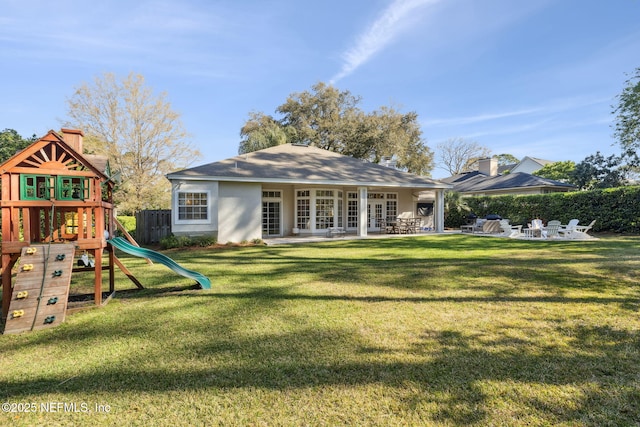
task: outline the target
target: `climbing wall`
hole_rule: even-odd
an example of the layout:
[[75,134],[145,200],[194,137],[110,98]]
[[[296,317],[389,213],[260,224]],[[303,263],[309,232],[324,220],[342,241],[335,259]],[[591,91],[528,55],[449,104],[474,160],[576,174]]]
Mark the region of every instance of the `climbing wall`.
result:
[[74,244],[53,244],[51,245],[33,245],[22,249],[8,314],[5,325],[4,333],[8,334],[41,329],[56,326],[64,321],[65,316],[74,256]]

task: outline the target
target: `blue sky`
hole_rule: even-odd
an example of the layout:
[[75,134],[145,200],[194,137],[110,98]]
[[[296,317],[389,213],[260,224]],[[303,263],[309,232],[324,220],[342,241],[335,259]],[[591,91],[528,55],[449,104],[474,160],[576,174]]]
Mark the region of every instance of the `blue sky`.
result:
[[[598,150],[605,154],[618,153],[612,134],[612,107],[628,76],[640,65],[640,0],[333,0],[313,1],[275,0],[89,1],[83,0],[32,1],[0,0],[0,55],[3,64],[0,81],[0,128],[13,128],[25,137],[59,128],[67,112],[66,102],[76,87],[108,71],[123,77],[132,72],[142,74],[154,92],[166,92],[174,110],[178,111],[194,145],[204,154],[195,164],[208,163],[237,155],[240,129],[252,110],[272,115],[291,93],[309,90],[317,81],[330,82],[340,89],[362,97],[361,108],[370,112],[384,105],[418,113],[426,144],[435,151],[436,145],[451,138],[464,138],[489,148],[492,152],[578,162]],[[431,175],[444,178],[446,171],[436,168]]]

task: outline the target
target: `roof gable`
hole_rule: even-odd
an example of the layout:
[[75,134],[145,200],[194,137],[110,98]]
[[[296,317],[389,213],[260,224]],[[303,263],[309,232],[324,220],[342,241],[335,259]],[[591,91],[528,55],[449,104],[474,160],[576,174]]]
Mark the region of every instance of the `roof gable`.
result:
[[359,159],[311,146],[290,144],[284,144],[241,155],[217,162],[211,163],[172,173],[167,175],[168,180],[181,179],[193,179],[227,181],[308,183],[417,187],[422,188],[450,188],[448,184],[422,176],[412,174]]
[[10,158],[0,165],[0,170],[4,171],[8,171],[15,168],[28,168],[39,169],[54,171],[61,171],[65,173],[90,170],[106,178],[105,174],[95,166],[80,153],[77,152],[63,140],[63,138],[51,129],[47,134]]
[[543,167],[548,164],[554,163],[553,161],[526,156],[522,160],[511,169],[511,173],[520,172],[531,173]]

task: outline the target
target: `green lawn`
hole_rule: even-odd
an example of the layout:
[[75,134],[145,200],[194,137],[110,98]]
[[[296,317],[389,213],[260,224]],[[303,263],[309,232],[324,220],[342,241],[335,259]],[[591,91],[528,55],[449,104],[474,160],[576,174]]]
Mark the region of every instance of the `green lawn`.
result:
[[[587,242],[537,242],[462,235],[436,235],[395,239],[365,240],[333,240],[312,244],[164,252],[185,267],[201,272],[212,278],[212,291],[190,290],[192,283],[160,265],[148,266],[142,259],[123,257],[125,263],[149,289],[137,292],[123,292],[105,307],[73,314],[58,328],[19,335],[0,336],[0,393],[5,403],[36,405],[34,413],[0,413],[0,425],[277,425],[479,425],[569,425],[616,426],[637,425],[640,415],[640,237],[609,237]],[[119,273],[118,290],[134,287]]]

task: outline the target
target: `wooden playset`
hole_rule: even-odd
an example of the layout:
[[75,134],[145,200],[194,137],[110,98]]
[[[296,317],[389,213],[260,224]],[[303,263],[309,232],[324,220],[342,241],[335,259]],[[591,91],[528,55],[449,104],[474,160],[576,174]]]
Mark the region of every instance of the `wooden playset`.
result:
[[[113,208],[112,193],[113,187],[107,158],[83,154],[83,134],[80,130],[62,129],[61,134],[52,131],[0,165],[2,234],[2,317],[4,321],[4,333],[13,333],[55,326],[64,320],[72,271],[94,271],[94,301],[97,306],[103,304],[103,269],[108,271],[110,296],[114,291],[114,264],[118,265],[137,286],[142,287],[116,258],[112,248],[107,241],[113,234],[116,224]],[[93,262],[87,266],[73,268],[75,253],[91,254]],[[103,264],[103,254],[105,250],[109,261]]]

